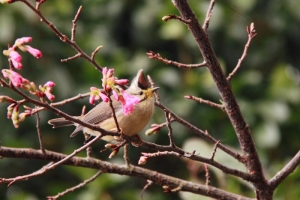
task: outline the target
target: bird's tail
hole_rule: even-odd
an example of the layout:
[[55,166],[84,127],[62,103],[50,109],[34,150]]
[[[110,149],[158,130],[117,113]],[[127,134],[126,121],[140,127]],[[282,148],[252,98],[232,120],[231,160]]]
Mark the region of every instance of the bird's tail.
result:
[[53,128],[61,127],[65,126],[69,126],[74,125],[74,123],[65,119],[66,118],[54,118],[56,119],[52,119],[48,121],[48,124],[53,125]]

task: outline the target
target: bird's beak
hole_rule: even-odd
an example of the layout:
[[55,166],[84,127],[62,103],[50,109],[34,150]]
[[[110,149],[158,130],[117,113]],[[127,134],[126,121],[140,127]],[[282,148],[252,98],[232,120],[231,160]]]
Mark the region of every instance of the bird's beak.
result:
[[155,87],[150,89],[152,90],[150,91],[154,92],[158,90],[159,88],[160,87]]

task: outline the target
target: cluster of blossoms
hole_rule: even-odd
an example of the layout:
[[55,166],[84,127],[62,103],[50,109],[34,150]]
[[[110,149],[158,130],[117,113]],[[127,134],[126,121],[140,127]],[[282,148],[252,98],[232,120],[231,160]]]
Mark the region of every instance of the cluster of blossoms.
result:
[[126,116],[132,113],[136,104],[140,102],[140,99],[137,97],[129,94],[121,88],[118,86],[126,85],[130,82],[126,79],[117,79],[114,75],[114,69],[107,69],[107,67],[104,67],[102,71],[103,76],[102,83],[103,90],[98,89],[94,87],[91,87],[90,97],[89,101],[92,105],[93,104],[98,100],[101,98],[104,102],[108,102],[109,100],[108,94],[109,96],[110,92],[112,92],[113,96],[116,100],[121,102],[122,104],[123,111]]
[[38,58],[42,57],[42,53],[39,50],[32,47],[28,45],[25,44],[28,43],[32,41],[32,38],[30,37],[23,37],[16,40],[14,45],[7,50],[4,50],[3,53],[4,55],[8,56],[12,63],[15,68],[19,70],[22,68],[22,62],[21,64],[22,59],[21,55],[16,51],[18,48],[22,51],[24,52],[28,52],[35,57]]
[[[18,73],[10,69],[3,69],[2,74],[4,78],[9,79],[12,85],[17,88],[21,88],[42,99],[46,96],[49,100],[53,101],[55,97],[51,92],[55,85],[52,81],[48,81],[44,86],[39,85],[39,90],[34,83],[24,78]],[[32,41],[32,37],[23,37],[16,40],[14,45],[7,50],[3,50],[3,54],[9,57],[9,59],[14,67],[19,70],[22,69],[22,62],[21,64],[22,59],[21,55],[17,52],[17,48],[25,52],[28,52],[35,57],[38,58],[42,57],[42,53],[39,50],[25,44]],[[13,123],[17,129],[19,122],[23,121],[26,117],[31,115],[32,110],[28,106],[24,106],[25,110],[23,113],[19,113],[19,107],[21,103],[16,101],[9,97],[5,96],[0,96],[0,102],[5,102],[12,103],[8,107],[7,117],[12,119]]]

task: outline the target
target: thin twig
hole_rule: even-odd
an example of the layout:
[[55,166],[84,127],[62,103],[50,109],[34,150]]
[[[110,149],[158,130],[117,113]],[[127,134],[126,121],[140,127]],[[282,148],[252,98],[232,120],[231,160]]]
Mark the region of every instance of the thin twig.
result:
[[61,59],[61,62],[67,62],[80,57],[83,55],[81,53],[77,53],[76,55],[69,57],[65,59]]
[[[198,135],[203,138],[204,138],[208,141],[214,144],[218,141],[210,135],[191,124],[185,120],[181,118],[174,113],[172,111],[162,104],[158,102],[155,102],[155,105],[162,109],[164,111],[168,111],[176,121],[180,123],[193,131]],[[220,143],[219,146],[220,150],[221,149],[229,155],[238,160],[238,161],[243,163],[244,160],[243,159],[241,155],[235,152],[234,152],[227,147]]]
[[188,24],[192,21],[189,19],[183,19],[182,17],[174,15],[175,14],[172,14],[162,17],[162,20],[166,22],[172,19],[175,19],[180,21],[186,24]]
[[[92,156],[92,148],[90,145],[87,149],[86,147],[86,154],[87,158],[91,158]],[[84,133],[85,141],[85,143],[84,144],[89,141],[89,138],[90,140],[92,136],[86,133]]]
[[101,45],[99,46],[93,51],[91,55],[91,59],[94,60],[96,53],[104,46]]
[[211,158],[209,159],[214,160],[215,154],[218,146],[220,142],[220,140],[219,140],[215,143],[214,148],[212,152],[211,157]]
[[179,148],[173,148],[169,146],[164,146],[151,143],[144,141],[143,142],[142,146],[146,147],[153,150],[159,151],[160,152],[152,153],[144,153],[143,151],[142,155],[147,158],[159,157],[164,156],[170,156],[183,157],[192,160],[204,163],[206,163],[217,168],[223,172],[224,173],[233,175],[247,181],[252,181],[255,179],[250,174],[243,172],[239,170],[230,168],[220,163],[210,159],[211,158],[207,158],[197,155],[195,155],[195,152],[191,153],[189,153]]
[[89,183],[93,181],[99,176],[103,173],[102,170],[99,170],[97,173],[90,178],[79,184],[62,192],[59,193],[55,196],[48,196],[47,199],[50,200],[56,200],[61,197],[71,192],[75,192],[74,191],[83,187]]
[[212,107],[215,107],[224,111],[225,111],[225,107],[223,105],[212,102],[208,100],[204,100],[204,99],[189,95],[185,96],[184,97],[184,98],[194,100],[199,102],[200,103],[206,104]]
[[72,21],[73,27],[72,25],[71,37],[71,41],[74,42],[75,40],[75,36],[76,28],[77,24],[76,23],[81,12],[82,8],[82,6],[80,6],[73,20]]
[[119,134],[120,133],[122,136],[122,130],[120,129],[118,121],[116,116],[114,107],[113,106],[111,97],[108,93],[107,95],[109,100],[109,105],[111,109],[112,114],[114,121],[116,127]]
[[147,180],[147,184],[143,187],[143,189],[141,193],[141,199],[143,200],[143,194],[147,188],[153,184],[153,181],[149,180]]
[[13,185],[12,184],[18,181],[24,180],[28,180],[30,178],[35,177],[39,175],[43,174],[48,171],[53,169],[59,165],[62,164],[67,161],[74,156],[84,150],[95,142],[100,138],[103,136],[100,134],[99,134],[92,140],[83,146],[73,151],[74,152],[65,157],[61,160],[57,162],[50,165],[48,165],[37,171],[33,173],[13,178],[4,178],[0,179],[0,183],[3,182],[9,182],[8,186],[9,185]]
[[40,129],[40,120],[39,113],[36,113],[36,127],[38,135],[39,142],[41,151],[44,153],[46,153],[45,149],[44,148],[42,140],[42,135]]
[[252,40],[257,34],[254,28],[254,23],[251,23],[250,25],[250,29],[247,25],[246,31],[247,29],[248,36],[248,40],[244,48],[243,54],[242,55],[233,71],[231,72],[227,78],[228,81],[232,80],[231,79],[237,72],[241,66],[242,61],[244,60],[247,54],[250,44]]
[[36,1],[36,9],[39,10],[41,5],[47,0],[38,0],[40,1]]
[[130,160],[128,154],[129,149],[128,148],[128,144],[125,144],[124,147],[124,153],[123,157],[125,161],[127,167],[129,168],[130,166]]
[[148,51],[150,52],[146,53],[150,59],[155,59],[160,61],[168,65],[173,65],[179,68],[187,68],[189,69],[193,68],[197,68],[206,66],[206,63],[205,62],[198,64],[185,64],[174,61],[169,60],[161,57],[162,56],[158,53],[154,53],[153,51]]
[[208,186],[210,185],[210,175],[208,166],[205,162],[204,166],[205,170],[206,174],[205,172],[206,181],[205,185]]
[[296,155],[289,161],[287,165],[285,165],[283,169],[282,169],[278,172],[277,172],[275,176],[269,180],[269,184],[271,188],[275,189],[283,180],[297,168],[300,164],[300,151],[298,151]]
[[170,147],[176,147],[175,143],[174,142],[173,133],[171,125],[171,119],[170,121],[171,115],[167,112],[165,112],[166,121],[167,123],[166,125],[168,129],[168,134],[170,145]]
[[41,22],[45,23],[59,38],[60,40],[69,45],[78,52],[79,55],[80,53],[80,56],[92,63],[97,70],[101,72],[102,71],[102,67],[96,62],[87,55],[76,43],[77,42],[72,42],[68,37],[60,32],[51,22],[47,20],[39,10],[39,6],[36,8],[30,4],[27,0],[18,0],[20,1],[27,5],[29,8],[41,18]]
[[211,0],[210,3],[209,7],[207,11],[206,16],[204,23],[202,27],[206,32],[209,26],[210,19],[212,15],[213,10],[215,2],[215,0]]
[[[71,98],[67,99],[64,100],[59,102],[52,103],[49,105],[53,107],[57,106],[61,106],[73,101],[80,99],[82,99],[89,96],[90,94],[91,93],[88,93],[84,94],[78,94],[78,95]],[[33,109],[32,110],[31,114],[36,114],[34,113],[39,112],[46,109],[45,107],[37,107]]]

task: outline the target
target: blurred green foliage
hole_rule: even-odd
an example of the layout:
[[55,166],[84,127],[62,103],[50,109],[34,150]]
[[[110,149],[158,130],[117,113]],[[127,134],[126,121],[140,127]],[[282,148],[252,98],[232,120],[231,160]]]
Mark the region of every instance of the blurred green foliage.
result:
[[[179,14],[170,1],[152,0],[133,0],[69,1],[51,0],[41,5],[41,11],[63,34],[70,36],[73,18],[79,6],[84,6],[77,22],[76,42],[87,54],[91,54],[98,45],[104,45],[96,56],[96,61],[101,65],[115,68],[116,76],[124,78],[132,78],[138,69],[143,68],[153,79],[160,90],[161,101],[179,115],[200,128],[207,131],[223,143],[238,149],[238,142],[231,125],[225,113],[217,109],[185,99],[183,95],[193,95],[216,102],[220,100],[219,94],[206,68],[194,69],[181,69],[148,59],[146,53],[150,50],[160,53],[163,57],[183,63],[201,63],[202,58],[194,40],[185,25],[177,21],[162,22],[161,17],[170,14]],[[242,62],[242,67],[232,80],[232,87],[245,118],[251,129],[267,178],[271,177],[286,164],[299,149],[300,129],[299,117],[300,109],[300,58],[299,54],[300,50],[300,1],[225,0],[216,2],[208,31],[213,46],[225,73],[230,74],[242,54],[247,39],[246,28],[253,21],[258,34],[251,44],[246,59]],[[39,18],[22,3],[18,2],[11,5],[0,5],[0,47],[2,51],[17,38],[25,36],[33,37],[32,46],[43,51],[43,56],[39,61],[23,52],[23,69],[19,72],[24,76],[38,85],[52,79],[56,84],[54,91],[57,101],[87,92],[91,86],[100,86],[102,77],[91,64],[82,59],[77,59],[62,64],[60,60],[73,56],[76,52],[58,39],[50,29],[39,21]],[[0,184],[0,199],[21,200],[45,199],[46,195],[54,195],[91,177],[96,170],[61,166],[44,175],[27,181],[16,183],[9,187]],[[83,188],[65,196],[61,199],[139,199],[146,181],[136,178],[114,175],[101,175],[98,179]],[[6,104],[0,104],[1,145],[7,146],[39,148],[34,117],[28,118],[18,129],[14,128],[10,120],[6,119]],[[206,182],[202,164],[195,164],[172,157],[150,159],[144,167],[173,176],[202,183]],[[84,139],[81,135],[74,138],[68,138],[73,128],[52,129],[46,122],[56,115],[44,110],[41,114],[41,128],[46,149],[69,153],[82,145]],[[5,158],[0,161],[0,177],[12,177],[29,173],[39,169],[46,162]],[[179,146],[204,155],[206,151],[212,150],[212,146],[198,138],[191,143],[192,132],[175,123],[173,124],[175,141]],[[212,169],[212,185],[237,193],[253,197],[254,195],[249,185]],[[300,171],[298,167],[276,190],[274,199],[300,199]],[[199,199],[199,196],[185,193],[165,194],[158,186],[152,186],[143,193],[143,199]],[[210,1],[189,0],[190,4],[202,24]],[[89,102],[85,99],[66,105],[62,109],[71,115],[79,115],[82,105],[87,105],[90,110]],[[144,139],[161,144],[168,144],[167,132],[164,128],[157,134],[150,137],[140,134]],[[100,141],[93,148],[93,156],[107,161],[108,153],[99,153],[105,143]],[[132,163],[137,164],[141,152],[148,149],[130,147],[130,156]],[[152,123],[164,123],[164,114],[157,108]],[[7,58],[0,55],[0,69],[8,68]],[[8,94],[17,99],[21,98],[4,88],[0,88],[1,94]],[[220,155],[220,163],[231,165],[231,161]],[[116,163],[124,163],[120,155],[110,161]],[[195,165],[196,175],[191,169]]]

